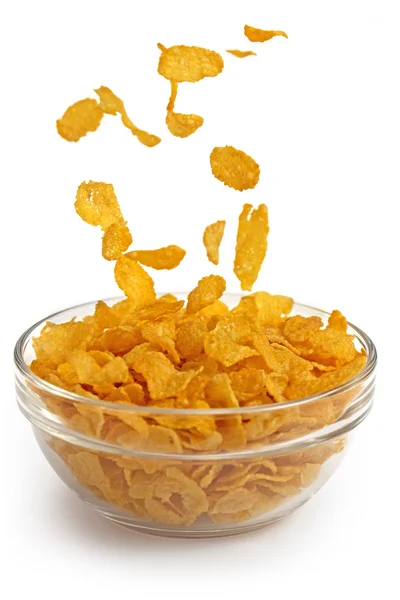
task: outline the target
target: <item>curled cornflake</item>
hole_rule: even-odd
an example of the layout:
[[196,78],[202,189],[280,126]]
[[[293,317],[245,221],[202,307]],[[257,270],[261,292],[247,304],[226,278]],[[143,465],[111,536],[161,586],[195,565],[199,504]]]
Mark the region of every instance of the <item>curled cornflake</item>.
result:
[[226,185],[240,191],[254,188],[258,184],[260,173],[260,168],[254,159],[242,151],[238,150],[231,146],[215,147],[210,154],[210,164],[213,175],[220,181]]
[[77,322],[73,319],[65,323],[55,324],[48,321],[40,333],[39,337],[33,339],[33,347],[38,360],[52,361],[55,368],[58,363],[64,362],[70,351],[78,349],[85,349],[93,334],[92,325],[82,322]]
[[250,56],[257,56],[255,55],[257,54],[252,51],[243,51],[236,49],[232,49],[234,50],[226,50],[226,52],[238,58],[244,58]]
[[141,334],[144,340],[151,343],[155,349],[165,353],[172,362],[178,365],[180,364],[180,357],[176,349],[174,340],[175,336],[175,322],[172,320],[161,320],[154,323],[148,321],[142,324],[141,329]]
[[166,123],[169,130],[173,135],[177,137],[184,138],[188,137],[194,133],[197,129],[203,125],[204,120],[201,116],[193,114],[186,114],[171,112],[167,112]]
[[322,373],[319,377],[304,379],[298,378],[290,382],[285,394],[287,400],[293,400],[309,396],[332,389],[348,381],[359,373],[365,365],[367,360],[365,356],[359,355],[354,360],[343,366],[331,372]]
[[300,351],[302,356],[310,361],[314,361],[326,365],[339,366],[350,362],[357,356],[357,352],[354,346],[353,337],[343,331],[327,328],[323,330],[317,331],[308,339],[307,343],[297,346]]
[[128,116],[124,104],[121,99],[114,94],[108,87],[102,86],[94,91],[98,94],[100,101],[100,106],[104,113],[112,115],[120,114],[122,122],[138,139],[142,144],[148,147],[153,147],[160,143],[161,139],[157,136],[142,130],[135,126]]
[[66,461],[72,471],[78,480],[83,484],[102,493],[106,499],[111,500],[113,496],[110,481],[104,472],[100,457],[93,453],[86,451],[79,451],[79,452],[66,456]]
[[110,352],[115,355],[123,355],[130,351],[137,344],[141,343],[142,339],[139,331],[135,328],[125,325],[123,326],[111,327],[104,332],[98,339],[99,346],[104,349],[104,351]]
[[158,270],[170,270],[176,268],[181,262],[186,255],[186,251],[175,245],[172,245],[154,250],[137,250],[129,252],[126,256],[148,267]]
[[240,402],[244,403],[261,394],[265,388],[266,380],[266,374],[263,369],[245,368],[229,373],[230,380],[233,391]]
[[247,38],[252,42],[264,42],[269,40],[277,36],[282,36],[288,39],[288,35],[285,32],[277,30],[264,30],[245,25],[244,29],[244,33]]
[[136,303],[128,298],[124,298],[124,299],[119,301],[112,305],[112,311],[114,315],[118,318],[118,323],[122,323],[131,313],[136,307]]
[[179,312],[182,308],[184,304],[184,301],[169,301],[163,297],[145,306],[143,306],[131,311],[124,317],[123,324],[135,325],[144,321],[156,321],[161,318]]
[[[168,498],[170,505],[167,518],[167,522],[189,525],[192,524],[199,515],[207,510],[208,506],[208,501],[205,493],[194,480],[188,477],[176,467],[168,467],[162,475],[156,480],[154,491],[154,496],[159,498],[165,502]],[[160,520],[158,511],[160,508],[161,502],[151,511],[156,520]],[[160,522],[165,522],[162,517]],[[166,513],[164,510],[161,514]],[[172,519],[170,515],[174,515]]]
[[222,71],[224,64],[221,55],[216,52],[199,47],[193,46],[178,45],[166,48],[160,44],[158,46],[161,51],[158,67],[158,73],[170,81],[179,82],[196,82],[206,77],[214,77]]
[[105,231],[102,242],[102,255],[105,259],[110,261],[118,259],[129,247],[132,242],[132,236],[126,224],[114,223]]
[[328,328],[337,330],[346,333],[347,329],[347,321],[340,311],[336,310],[333,310],[328,320]]
[[[250,295],[244,296],[240,299],[238,306],[233,309],[233,313],[241,313],[253,316],[261,325],[275,326],[279,325],[292,309],[294,300],[290,297],[279,295],[272,295],[266,292],[256,292]],[[276,340],[285,342],[285,339],[280,336],[275,335]],[[272,339],[268,336],[271,341],[276,341]]]
[[113,185],[100,182],[89,181],[81,183],[77,191],[75,205],[75,210],[82,219],[89,224],[95,226],[100,226],[104,232],[112,225],[117,224],[123,226],[125,223],[114,190]]
[[120,320],[117,314],[103,301],[99,301],[96,305],[95,312],[93,317],[95,325],[101,333],[105,329],[113,327],[119,325]]
[[208,331],[206,321],[194,319],[185,322],[179,327],[176,338],[176,346],[180,355],[186,359],[189,359],[197,357],[203,352],[204,346],[204,337]]
[[177,297],[172,294],[168,293],[166,294],[164,294],[158,299],[166,302],[174,303],[178,300]]
[[75,207],[76,211],[84,221],[94,226],[100,226],[104,232],[102,243],[102,255],[107,260],[115,260],[121,256],[129,247],[132,242],[132,236],[122,215],[119,204],[112,185],[101,182],[90,182],[83,182],[78,188],[76,196]]
[[219,262],[219,249],[224,233],[226,221],[221,220],[206,226],[203,236],[203,243],[206,249],[208,260],[217,266]]
[[284,392],[287,386],[289,379],[287,375],[283,373],[278,373],[274,372],[267,375],[266,380],[266,388],[269,395],[277,402],[285,402]]
[[256,210],[249,204],[245,204],[239,218],[234,266],[234,272],[241,283],[241,289],[250,291],[256,281],[267,251],[267,238],[269,230],[268,217],[268,210],[265,204],[261,204]]
[[215,328],[205,335],[204,340],[204,349],[207,355],[216,360],[225,367],[229,367],[242,360],[259,354],[257,350],[245,344],[252,339],[251,327],[246,319],[237,317],[227,317],[220,319]]
[[[224,514],[229,514],[230,518],[234,514],[240,514],[241,511],[246,511],[252,508],[256,501],[256,497],[254,493],[249,492],[247,489],[238,487],[238,488],[229,491],[220,498],[218,499],[210,513],[211,515]],[[246,514],[244,518],[248,518]]]
[[218,373],[209,380],[206,389],[206,399],[210,407],[215,408],[230,408],[239,406],[238,400],[231,386],[230,379],[226,373]]
[[91,356],[89,352],[85,352],[81,350],[75,350],[68,355],[68,361],[76,373],[80,383],[85,385],[100,386],[104,385],[108,386],[118,383],[129,383],[131,380],[127,366],[123,358],[111,356],[107,362],[101,366],[97,362],[93,356]]
[[226,281],[220,276],[214,275],[210,275],[199,280],[198,285],[188,294],[187,309],[187,313],[192,314],[198,312],[207,306],[211,305],[219,299],[223,294],[226,288]]
[[116,282],[125,295],[137,306],[141,306],[155,301],[156,297],[153,280],[140,264],[127,256],[124,255],[117,260],[114,271]]
[[141,374],[146,380],[150,395],[153,400],[160,400],[174,396],[181,392],[186,388],[188,384],[201,370],[178,371],[167,357],[161,352],[154,350],[150,343],[144,343],[136,347],[124,357],[129,368]]
[[[229,310],[228,306],[223,302],[221,300],[217,300],[217,301],[203,308],[199,313],[200,315],[208,318],[211,317],[215,317],[222,316],[228,314]],[[209,325],[211,321],[210,318]]]
[[333,312],[328,322],[328,326],[324,329],[322,320],[318,317],[310,317],[306,318],[299,315],[287,319],[283,331],[284,335],[287,339],[300,353],[305,359],[327,366],[339,366],[353,360],[357,355],[352,336],[346,333],[347,329],[347,320],[337,311]]
[[70,106],[61,118],[56,123],[58,134],[67,141],[76,142],[88,133],[96,131],[100,124],[104,113],[101,107],[97,101],[93,99],[88,98],[79,101]]
[[185,138],[193,134],[197,129],[203,125],[204,119],[200,116],[193,114],[174,113],[174,108],[178,86],[177,82],[171,81],[171,94],[167,109],[166,123],[169,130],[175,137]]
[[300,315],[294,315],[296,316],[289,317],[284,324],[283,330],[283,334],[288,341],[295,346],[306,343],[313,335],[323,327],[323,323],[320,317],[313,316],[309,317],[304,317]]

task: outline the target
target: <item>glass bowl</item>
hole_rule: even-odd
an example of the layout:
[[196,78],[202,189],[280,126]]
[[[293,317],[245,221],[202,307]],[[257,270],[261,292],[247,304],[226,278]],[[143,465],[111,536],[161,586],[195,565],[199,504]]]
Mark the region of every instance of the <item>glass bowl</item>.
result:
[[[256,529],[280,519],[305,503],[323,486],[341,462],[349,433],[368,415],[373,402],[377,356],[375,347],[369,337],[358,328],[349,323],[348,332],[355,336],[355,344],[366,352],[367,362],[362,371],[349,381],[329,391],[299,400],[253,407],[208,409],[174,409],[113,403],[78,395],[61,389],[33,375],[28,366],[35,357],[31,339],[37,336],[47,321],[62,323],[74,317],[80,319],[94,312],[95,301],[56,313],[35,324],[20,337],[15,348],[16,382],[17,398],[20,409],[31,423],[40,448],[50,464],[67,486],[96,511],[105,517],[134,530],[153,534],[181,537],[209,537],[236,534]],[[318,315],[326,323],[329,313],[301,304],[295,304],[292,313],[307,316]],[[230,305],[236,305],[242,295],[228,293],[223,299]],[[216,435],[223,436],[224,444],[216,443]],[[110,305],[121,298],[105,300]],[[186,294],[174,294],[181,300]]]

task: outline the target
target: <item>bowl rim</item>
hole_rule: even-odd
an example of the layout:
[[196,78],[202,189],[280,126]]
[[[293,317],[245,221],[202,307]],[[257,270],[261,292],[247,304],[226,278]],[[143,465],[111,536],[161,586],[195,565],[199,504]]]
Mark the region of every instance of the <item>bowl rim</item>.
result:
[[[367,380],[370,375],[375,371],[377,363],[377,350],[371,338],[362,330],[348,321],[348,325],[354,332],[358,340],[367,351],[367,361],[363,369],[348,381],[327,391],[309,396],[296,400],[252,407],[216,408],[199,409],[179,408],[167,408],[147,406],[130,405],[96,399],[65,390],[45,381],[31,371],[23,356],[26,345],[31,339],[33,333],[38,327],[68,311],[72,311],[95,305],[99,300],[93,300],[60,310],[36,322],[21,334],[14,347],[14,359],[16,370],[32,385],[56,396],[68,400],[109,410],[160,415],[181,416],[185,415],[210,416],[233,415],[249,413],[254,416],[258,414],[279,411],[327,399],[338,394],[344,393]],[[329,317],[330,312],[299,302],[294,302],[293,307],[318,313],[320,316]],[[125,298],[121,296],[100,299],[107,304],[117,302]],[[224,297],[244,297],[241,293],[227,292]],[[175,295],[187,296],[187,292],[171,292]],[[162,292],[158,297],[163,296]]]

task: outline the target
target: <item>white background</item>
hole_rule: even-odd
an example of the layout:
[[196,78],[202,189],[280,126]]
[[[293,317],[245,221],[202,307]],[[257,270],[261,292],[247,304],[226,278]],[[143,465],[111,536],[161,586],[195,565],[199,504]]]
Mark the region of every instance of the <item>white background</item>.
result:
[[[155,597],[216,598],[345,598],[378,593],[389,600],[398,597],[398,537],[400,533],[398,434],[400,421],[398,297],[395,293],[399,278],[399,8],[397,0],[297,0],[107,1],[13,1],[0,4],[1,88],[0,137],[1,150],[1,337],[2,409],[1,496],[5,560],[1,586],[9,598],[39,594],[43,599]],[[179,270],[156,274],[158,290],[190,290],[199,278],[211,272],[201,241],[203,226],[217,219],[228,219],[220,268],[212,270],[227,276],[229,290],[239,289],[231,270],[236,220],[243,202],[266,202],[270,211],[269,253],[256,287],[328,309],[339,308],[377,343],[380,360],[376,405],[368,420],[358,428],[346,461],[325,488],[299,512],[266,530],[234,538],[196,541],[158,539],[126,532],[94,515],[66,490],[45,462],[14,400],[11,351],[17,336],[34,321],[62,307],[117,293],[110,264],[101,259],[100,232],[79,220],[72,207],[77,184],[89,178],[113,183],[134,237],[135,247],[150,249],[175,242],[189,251]],[[224,53],[225,69],[219,77],[179,87],[177,111],[202,114],[205,126],[187,140],[172,138],[163,122],[170,84],[157,74],[158,43],[200,45],[224,52],[225,48],[254,49],[259,56],[240,60]],[[122,97],[134,123],[162,137],[162,144],[152,149],[144,148],[115,117],[105,117],[100,129],[72,145],[56,134],[55,123],[69,104],[93,94],[92,89],[105,84]],[[208,156],[213,146],[227,144],[243,149],[262,165],[258,187],[242,194],[224,186],[210,175]],[[244,24],[287,31],[290,39],[276,38],[264,44],[250,44],[242,33]]]

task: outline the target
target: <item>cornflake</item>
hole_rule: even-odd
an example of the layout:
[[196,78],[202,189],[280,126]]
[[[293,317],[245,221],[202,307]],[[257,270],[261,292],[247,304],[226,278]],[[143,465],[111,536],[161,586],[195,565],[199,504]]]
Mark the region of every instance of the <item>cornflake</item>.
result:
[[226,52],[238,58],[244,58],[252,55],[255,56],[257,55],[252,51],[243,51],[236,49],[232,49],[234,50],[226,50]]
[[167,108],[166,124],[170,132],[176,137],[185,138],[193,134],[197,129],[203,125],[204,119],[200,116],[193,114],[189,114],[175,113],[174,108],[178,89],[178,85],[175,81],[171,81],[171,94]]
[[127,297],[138,306],[148,304],[156,299],[154,288],[154,282],[148,274],[139,263],[125,255],[117,259],[114,272],[117,284]]
[[128,253],[126,256],[146,266],[157,270],[161,270],[165,269],[170,270],[176,268],[181,262],[186,255],[186,251],[175,245],[172,245],[155,250],[136,250]]
[[222,277],[215,275],[210,275],[201,279],[195,289],[188,295],[187,308],[188,314],[192,314],[200,311],[204,308],[216,302],[223,294],[226,288],[226,282]]
[[240,281],[242,290],[251,290],[257,278],[266,254],[267,248],[267,238],[269,230],[268,215],[268,210],[265,204],[261,204],[256,210],[249,204],[245,204],[239,218],[235,256],[234,265],[234,272]]
[[135,126],[128,116],[124,104],[121,99],[114,94],[108,87],[102,86],[95,90],[100,100],[100,106],[104,113],[112,115],[120,114],[122,122],[142,144],[148,147],[153,147],[159,144],[162,140],[157,136],[142,130]]
[[77,191],[75,205],[76,212],[87,223],[94,226],[100,226],[103,231],[106,231],[111,225],[118,224],[122,226],[125,224],[112,184],[108,184],[101,182],[90,181],[81,183]]
[[104,114],[102,108],[96,100],[88,98],[79,101],[70,106],[59,120],[57,120],[56,124],[59,135],[68,141],[76,142],[88,133],[96,131],[100,124]]
[[102,254],[105,259],[110,261],[118,259],[130,246],[132,242],[132,236],[126,224],[120,224],[114,223],[105,231],[102,242]]
[[206,249],[208,259],[214,264],[218,266],[219,260],[219,249],[224,233],[226,222],[221,220],[211,224],[206,227],[203,236],[203,243]]
[[158,71],[160,75],[173,82],[196,82],[206,77],[214,77],[220,73],[224,66],[223,59],[217,52],[194,46],[177,45],[167,48],[160,44],[158,46],[161,51],[158,67]]
[[226,185],[240,191],[254,188],[258,184],[260,173],[260,168],[254,159],[242,151],[238,150],[231,146],[215,147],[210,154],[210,164],[213,175],[220,181]]
[[244,33],[247,38],[252,42],[264,42],[269,40],[277,36],[282,36],[288,39],[288,35],[285,32],[277,30],[265,30],[259,29],[246,25],[245,25],[244,29]]

